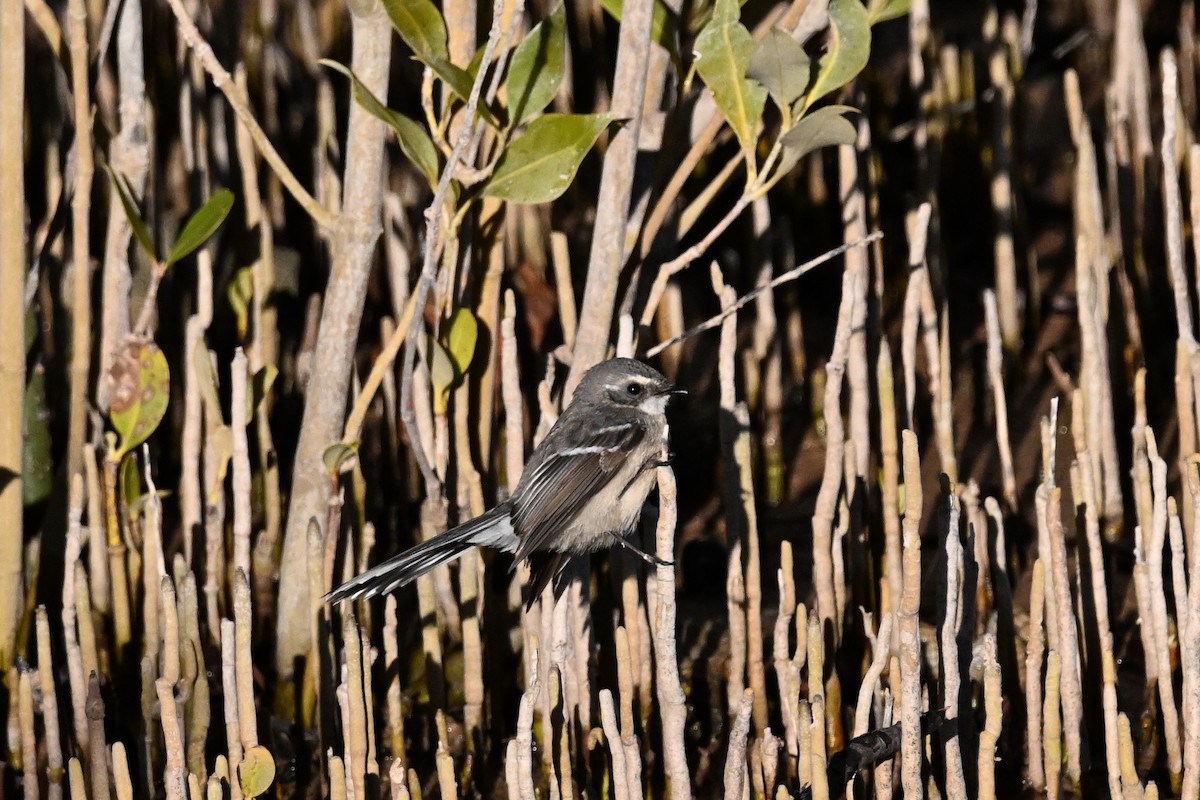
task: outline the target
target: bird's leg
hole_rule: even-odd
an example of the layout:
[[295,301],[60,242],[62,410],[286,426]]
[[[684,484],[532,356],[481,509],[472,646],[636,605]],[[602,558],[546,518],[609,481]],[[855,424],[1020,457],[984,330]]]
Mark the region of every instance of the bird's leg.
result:
[[616,540],[618,544],[636,554],[645,561],[653,566],[674,567],[674,562],[661,559],[654,555],[646,553],[630,542],[624,537],[610,530],[609,535]]

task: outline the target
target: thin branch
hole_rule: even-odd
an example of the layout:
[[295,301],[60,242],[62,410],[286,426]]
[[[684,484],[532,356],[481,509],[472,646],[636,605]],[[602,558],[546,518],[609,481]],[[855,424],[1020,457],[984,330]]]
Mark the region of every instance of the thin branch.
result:
[[211,77],[215,86],[224,94],[237,117],[246,128],[262,156],[289,192],[320,228],[331,231],[337,220],[337,215],[326,208],[303,187],[274,146],[255,117],[248,98],[240,91],[232,76],[220,63],[211,47],[200,32],[184,6],[182,0],[168,0],[184,40],[196,55],[204,69]]
[[864,238],[839,246],[773,279],[768,283],[760,286],[740,297],[728,307],[723,309],[720,313],[674,337],[651,347],[645,352],[646,358],[652,358],[667,348],[720,325],[723,320],[732,315],[760,295],[802,276],[819,266],[854,248],[863,247],[883,238],[882,231],[877,231]]

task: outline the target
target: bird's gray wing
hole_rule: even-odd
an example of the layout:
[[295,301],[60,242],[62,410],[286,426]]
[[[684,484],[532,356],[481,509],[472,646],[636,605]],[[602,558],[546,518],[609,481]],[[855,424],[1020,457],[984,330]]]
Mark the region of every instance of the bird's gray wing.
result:
[[582,441],[571,442],[569,447],[563,447],[563,441],[521,479],[521,485],[513,497],[513,526],[520,540],[514,563],[539,550],[555,548],[545,547],[560,532],[571,523],[596,492],[624,466],[630,453],[636,449],[646,435],[644,427],[631,420],[597,428]]

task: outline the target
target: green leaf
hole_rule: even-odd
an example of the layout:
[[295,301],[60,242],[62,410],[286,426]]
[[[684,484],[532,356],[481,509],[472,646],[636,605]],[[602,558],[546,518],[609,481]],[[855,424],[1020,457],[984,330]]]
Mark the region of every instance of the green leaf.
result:
[[911,11],[911,0],[870,0],[868,7],[868,13],[869,21],[872,26],[876,24],[906,15]]
[[253,299],[254,284],[253,279],[254,264],[237,270],[231,278],[226,290],[226,295],[231,307],[235,314],[239,338],[244,338],[247,334],[249,327],[251,306]]
[[804,155],[824,147],[834,145],[853,144],[857,138],[857,131],[855,125],[844,117],[848,113],[858,113],[856,109],[845,106],[826,106],[809,113],[799,120],[795,126],[781,137],[783,152],[780,158],[777,173],[781,175],[791,170]]
[[170,251],[164,265],[169,266],[180,261],[206,242],[219,227],[225,219],[233,205],[234,197],[233,193],[227,189],[221,189],[211,197],[188,219]]
[[[430,68],[451,90],[458,97],[464,102],[468,101],[475,80],[469,72],[453,64],[446,59],[438,57],[431,57],[427,60],[422,59]],[[500,127],[499,120],[487,106],[481,98],[477,106],[477,114],[493,127]]]
[[246,750],[238,767],[238,778],[244,797],[253,798],[267,792],[274,780],[276,767],[274,758],[268,749],[260,745]]
[[53,465],[45,384],[45,369],[40,363],[30,371],[23,402],[22,475],[23,504],[27,506],[41,502],[49,498],[53,485]]
[[420,171],[432,186],[437,184],[438,176],[438,158],[435,146],[420,124],[406,116],[388,107],[375,96],[348,67],[330,59],[320,59],[319,63],[343,74],[350,80],[354,99],[363,109],[392,128],[396,135],[402,152]]
[[785,116],[790,116],[792,104],[803,95],[810,81],[810,61],[802,45],[790,35],[773,27],[757,44],[750,58],[747,68],[747,76],[763,85]]
[[867,11],[859,0],[830,0],[828,10],[830,20],[829,39],[827,50],[820,60],[820,66],[817,77],[805,98],[804,108],[811,107],[814,102],[850,82],[861,72],[868,62],[870,52],[871,34]]
[[448,37],[445,23],[436,6],[429,0],[383,0],[383,5],[397,32],[418,58],[427,63],[429,58],[448,59],[447,43]]
[[262,402],[269,394],[278,375],[278,368],[274,365],[268,364],[257,371],[252,377],[250,390],[247,394],[247,410],[246,419],[250,420]]
[[457,380],[461,379],[466,373],[474,355],[478,334],[478,323],[472,312],[465,308],[458,308],[452,315],[447,323],[444,336],[446,349],[453,363]]
[[121,440],[115,455],[118,459],[145,441],[156,429],[165,415],[170,395],[170,371],[165,357],[160,349],[150,340],[130,339],[118,354],[109,373],[113,388],[110,403],[110,419]]
[[695,67],[712,93],[716,103],[731,126],[745,154],[753,153],[756,142],[756,127],[761,116],[767,92],[760,84],[745,78],[754,43],[751,35],[737,19],[738,8],[736,0],[718,0],[712,18],[697,38],[695,45],[696,56]]
[[127,510],[131,509],[143,494],[143,489],[137,453],[128,453],[121,460],[119,468],[119,479],[120,492],[124,505]]
[[348,443],[338,442],[326,448],[322,457],[323,463],[330,476],[336,476],[341,472],[344,465],[351,459],[357,455],[360,446],[360,442]]
[[433,410],[436,415],[444,415],[448,410],[449,393],[457,378],[454,361],[441,343],[430,337],[428,343],[430,379],[433,390]]
[[565,12],[562,4],[551,15],[536,25],[517,47],[512,57],[507,83],[507,93],[510,116],[509,125],[514,127],[545,108],[553,100],[559,89],[565,69]]
[[135,238],[148,257],[153,262],[157,262],[157,257],[149,230],[144,220],[140,217],[128,186],[124,178],[116,174],[110,165],[104,163],[103,167],[108,175],[119,198],[127,219],[131,226]]
[[209,434],[206,445],[212,452],[215,468],[208,494],[208,501],[213,504],[217,501],[221,488],[224,484],[233,453],[233,430],[222,422],[216,429]]
[[[673,53],[675,49],[677,22],[674,14],[662,0],[655,0],[652,12],[651,35],[653,41],[668,51]],[[616,21],[620,23],[623,13],[623,0],[600,0],[601,7]]]
[[196,342],[192,356],[193,371],[210,418],[223,422],[223,414],[220,401],[218,384],[209,353],[204,342],[201,340]]
[[582,160],[601,133],[614,119],[608,114],[579,115],[547,114],[530,123],[521,137],[512,142],[500,158],[495,170],[484,186],[483,195],[520,203],[544,203],[558,198],[571,183]]

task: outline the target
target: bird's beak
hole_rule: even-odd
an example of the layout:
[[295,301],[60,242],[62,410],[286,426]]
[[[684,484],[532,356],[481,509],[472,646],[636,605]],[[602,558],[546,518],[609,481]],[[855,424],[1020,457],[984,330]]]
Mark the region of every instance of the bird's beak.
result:
[[687,390],[676,385],[670,384],[660,394],[669,395],[686,395],[688,394]]

